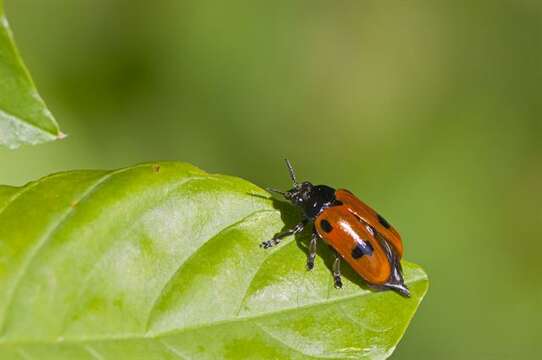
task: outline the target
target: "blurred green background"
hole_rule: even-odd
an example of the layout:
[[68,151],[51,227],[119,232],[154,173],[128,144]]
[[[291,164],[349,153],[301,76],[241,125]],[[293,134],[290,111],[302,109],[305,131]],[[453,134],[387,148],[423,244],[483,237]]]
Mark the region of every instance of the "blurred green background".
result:
[[241,176],[262,186],[287,187],[289,183],[282,158],[289,156],[301,178],[351,189],[389,218],[403,234],[407,259],[425,266],[432,282],[429,292],[393,359],[506,359],[539,358],[542,350],[542,286],[541,282],[542,220],[542,3],[538,1],[301,1],[245,2],[105,0],[7,0],[6,9],[20,49],[44,99],[69,137],[63,141],[11,151],[0,148],[0,183],[19,185],[53,172],[78,168],[115,168],[149,160],[183,160],[209,171]]

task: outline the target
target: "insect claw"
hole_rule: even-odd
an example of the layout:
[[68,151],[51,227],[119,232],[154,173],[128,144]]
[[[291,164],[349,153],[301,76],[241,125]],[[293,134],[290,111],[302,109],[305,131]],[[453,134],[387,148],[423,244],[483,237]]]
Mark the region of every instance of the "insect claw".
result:
[[273,239],[265,241],[261,243],[260,242],[260,247],[264,249],[267,249],[279,244],[280,241],[277,239]]

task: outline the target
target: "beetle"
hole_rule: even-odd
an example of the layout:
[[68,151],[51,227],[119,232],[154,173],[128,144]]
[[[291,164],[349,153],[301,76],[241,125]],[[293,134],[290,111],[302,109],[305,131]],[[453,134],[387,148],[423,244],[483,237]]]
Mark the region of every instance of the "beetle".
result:
[[312,225],[312,236],[308,247],[307,270],[313,270],[318,240],[322,239],[334,250],[335,254],[332,270],[335,288],[342,288],[341,271],[340,272],[341,259],[345,260],[359,276],[363,278],[370,288],[377,290],[391,289],[405,297],[410,297],[410,292],[404,281],[402,269],[400,261],[403,255],[403,246],[401,238],[396,229],[382,216],[346,189],[335,189],[326,185],[314,185],[307,181],[299,183],[296,178],[295,172],[289,160],[285,159],[289,174],[294,186],[286,192],[270,188],[268,190],[279,194],[301,209],[303,214],[302,221],[292,228],[274,235],[272,239],[263,242],[259,245],[265,249],[278,245],[283,238],[302,232],[308,225]]

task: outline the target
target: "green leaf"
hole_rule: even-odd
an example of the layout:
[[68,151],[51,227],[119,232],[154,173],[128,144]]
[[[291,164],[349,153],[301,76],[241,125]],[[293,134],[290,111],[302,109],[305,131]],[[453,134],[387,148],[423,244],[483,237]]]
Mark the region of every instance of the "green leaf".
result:
[[4,13],[3,0],[0,0],[0,145],[4,145],[10,148],[15,148],[23,144],[36,144],[65,137],[60,131],[55,120],[38,93],[34,84],[21,58],[15,45],[12,33]]
[[418,266],[404,262],[406,280],[413,297],[406,299],[393,292],[374,292],[366,289],[359,278],[346,268],[343,290],[334,289],[329,268],[332,254],[323,245],[313,271],[305,271],[306,239],[287,238],[273,250],[262,250],[258,244],[283,228],[297,221],[297,212],[286,204],[271,200],[267,192],[239,178],[206,173],[188,164],[166,162],[140,165],[115,171],[77,171],[55,174],[20,188],[0,187],[0,359],[241,359],[250,358],[273,359],[348,358],[381,359],[391,355],[428,288],[427,276]]

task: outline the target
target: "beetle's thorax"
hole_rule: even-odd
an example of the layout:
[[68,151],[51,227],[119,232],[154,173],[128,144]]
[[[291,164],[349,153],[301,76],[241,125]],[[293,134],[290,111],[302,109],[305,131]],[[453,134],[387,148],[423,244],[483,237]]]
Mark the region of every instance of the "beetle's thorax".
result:
[[326,208],[333,205],[336,200],[335,195],[335,189],[325,185],[314,185],[309,182],[304,182],[298,185],[286,192],[286,198],[291,201],[294,205],[299,206],[304,212],[306,217],[312,219],[316,217],[321,212]]

